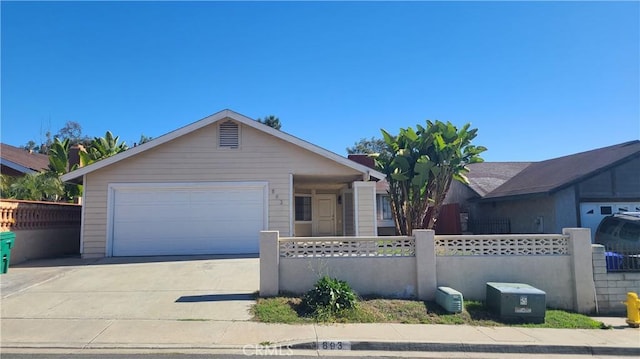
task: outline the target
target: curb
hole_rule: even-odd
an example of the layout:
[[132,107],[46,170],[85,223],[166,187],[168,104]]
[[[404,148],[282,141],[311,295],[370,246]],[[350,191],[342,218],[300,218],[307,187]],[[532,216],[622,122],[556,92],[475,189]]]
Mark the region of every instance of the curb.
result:
[[[363,341],[351,341],[347,349],[339,350],[320,350],[317,342],[309,342],[286,344],[273,344],[265,347],[274,350],[280,349],[297,350],[306,350],[326,353],[331,352],[340,352],[344,353],[362,351],[396,352],[473,353],[516,354],[544,354],[567,355],[606,356],[621,356],[640,357],[640,347],[589,346],[581,345],[574,346],[568,345],[539,345],[525,344],[521,345],[505,344],[477,344],[457,343],[385,342]],[[215,350],[230,350],[235,351],[244,349],[239,345],[185,345],[181,344],[167,345],[150,344],[146,345],[135,344],[127,345],[118,344],[112,345],[99,344],[89,345],[62,345],[40,344],[21,345],[3,344],[3,349],[34,350],[58,350],[62,349],[87,350],[149,350],[154,351],[177,350],[196,350],[200,351]]]
[[[402,343],[390,342],[352,341],[350,344],[350,350],[355,351],[404,351],[427,352],[450,352],[483,353],[524,354],[555,354],[564,355],[568,354],[583,355],[604,355],[631,356],[640,357],[640,347],[587,346],[581,345],[576,346],[566,345],[540,345],[524,344],[520,345],[504,344],[478,344],[456,343],[431,343],[409,342]],[[287,346],[291,349],[298,350],[318,350],[318,342],[305,342]]]

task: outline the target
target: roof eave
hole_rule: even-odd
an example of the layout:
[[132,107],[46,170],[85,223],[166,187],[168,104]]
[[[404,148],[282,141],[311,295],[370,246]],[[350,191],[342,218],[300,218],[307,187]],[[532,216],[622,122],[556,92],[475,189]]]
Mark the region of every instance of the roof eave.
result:
[[504,201],[519,200],[533,198],[537,198],[547,196],[552,193],[548,191],[542,191],[540,192],[533,192],[527,193],[511,194],[498,196],[488,197],[483,197],[478,200],[480,202],[495,202]]
[[116,155],[78,169],[61,176],[61,180],[65,182],[71,182],[89,173],[105,167],[148,150],[226,118],[230,118],[241,123],[303,148],[360,172],[368,177],[370,176],[380,180],[386,178],[384,174],[380,172],[359,164],[339,155],[279,130],[274,129],[233,111],[226,109],[168,133],[141,145],[129,149]]
[[19,172],[27,174],[35,173],[39,172],[39,171],[19,164],[12,161],[6,160],[8,159],[0,159],[0,164],[1,164]]

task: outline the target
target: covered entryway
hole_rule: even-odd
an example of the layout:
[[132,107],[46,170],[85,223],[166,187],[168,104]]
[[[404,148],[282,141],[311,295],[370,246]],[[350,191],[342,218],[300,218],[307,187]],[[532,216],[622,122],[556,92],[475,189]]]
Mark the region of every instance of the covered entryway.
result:
[[259,249],[258,239],[260,230],[267,229],[267,182],[208,182],[206,183],[157,183],[111,184],[109,188],[109,245],[106,252],[114,256],[190,255],[201,254],[231,254],[258,253]]

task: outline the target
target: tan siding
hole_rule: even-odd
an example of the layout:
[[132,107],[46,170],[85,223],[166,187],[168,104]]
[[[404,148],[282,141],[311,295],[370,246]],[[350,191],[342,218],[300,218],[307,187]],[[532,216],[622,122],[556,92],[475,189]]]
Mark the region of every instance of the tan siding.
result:
[[344,214],[345,228],[345,235],[350,236],[355,235],[354,218],[354,212],[353,193],[349,192],[345,192],[344,197],[345,210]]
[[375,186],[371,185],[364,185],[362,182],[357,184],[361,186],[356,186],[355,191],[357,191],[356,197],[358,201],[357,205],[358,227],[358,234],[361,236],[366,236],[375,235],[376,226],[375,217]]
[[268,181],[268,226],[270,230],[279,230],[282,236],[289,236],[289,174],[305,175],[340,176],[358,176],[359,172],[252,128],[241,125],[240,149],[220,149],[217,145],[217,131],[218,127],[216,123],[147,151],[86,175],[84,206],[83,246],[85,256],[106,255],[108,184],[113,183],[239,181]]

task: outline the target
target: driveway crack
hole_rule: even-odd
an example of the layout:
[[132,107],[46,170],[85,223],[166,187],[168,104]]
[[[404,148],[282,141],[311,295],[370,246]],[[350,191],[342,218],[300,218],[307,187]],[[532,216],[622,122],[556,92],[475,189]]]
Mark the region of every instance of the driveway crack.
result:
[[82,349],[86,349],[88,347],[101,335],[116,322],[112,320],[108,323],[108,324],[86,344],[84,345]]
[[319,338],[317,328],[317,324],[314,324],[313,326],[315,337],[316,353],[319,358],[321,355],[319,348],[318,350],[318,346]]

